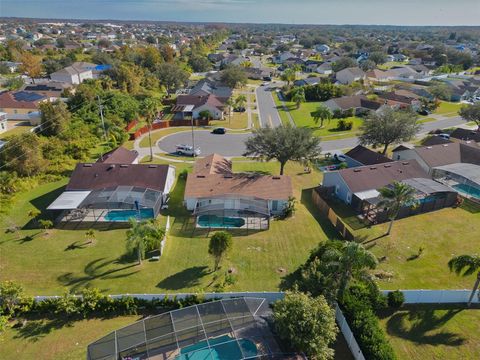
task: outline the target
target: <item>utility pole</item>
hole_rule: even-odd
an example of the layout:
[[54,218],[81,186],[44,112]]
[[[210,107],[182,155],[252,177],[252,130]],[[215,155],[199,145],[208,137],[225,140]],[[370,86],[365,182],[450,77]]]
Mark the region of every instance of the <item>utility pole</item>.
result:
[[106,131],[104,120],[103,113],[103,105],[101,103],[100,96],[97,96],[98,100],[99,110],[102,124],[104,135],[105,142],[107,140],[107,136]]

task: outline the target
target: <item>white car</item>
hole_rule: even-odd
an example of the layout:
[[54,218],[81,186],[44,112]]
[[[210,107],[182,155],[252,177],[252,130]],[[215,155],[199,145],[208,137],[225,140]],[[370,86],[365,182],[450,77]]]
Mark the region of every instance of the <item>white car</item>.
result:
[[176,152],[178,155],[189,156],[199,156],[201,153],[200,148],[193,149],[193,146],[181,144],[176,146]]

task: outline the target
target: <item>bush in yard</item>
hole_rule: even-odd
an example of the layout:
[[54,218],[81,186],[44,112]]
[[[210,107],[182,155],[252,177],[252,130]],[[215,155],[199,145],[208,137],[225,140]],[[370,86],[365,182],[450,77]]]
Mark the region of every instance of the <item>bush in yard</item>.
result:
[[303,293],[295,291],[296,292],[286,292],[285,298],[274,303],[273,312],[273,316],[275,329],[281,339],[285,341],[296,351],[302,352],[312,359],[322,360],[333,359],[334,351],[329,346],[335,339],[338,331],[335,321],[335,315],[334,311],[328,304],[323,296],[319,296],[315,298]]
[[394,308],[400,308],[403,304],[405,301],[405,297],[402,291],[397,290],[395,291],[389,292],[387,297],[388,305],[389,307]]
[[340,119],[337,124],[336,129],[336,130],[341,131],[346,131],[351,130],[353,126],[353,122],[351,121],[347,121],[343,119]]

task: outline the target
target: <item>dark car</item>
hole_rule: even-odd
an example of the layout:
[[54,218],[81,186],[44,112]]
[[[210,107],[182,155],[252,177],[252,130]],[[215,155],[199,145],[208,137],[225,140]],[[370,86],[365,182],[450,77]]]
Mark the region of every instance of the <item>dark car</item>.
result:
[[226,133],[226,129],[224,128],[217,128],[213,129],[212,133],[215,134],[224,134]]
[[431,112],[426,109],[422,109],[418,111],[419,114],[423,116],[426,116],[430,114],[430,113]]
[[246,110],[246,108],[244,107],[236,107],[235,109],[234,107],[234,112],[245,112]]

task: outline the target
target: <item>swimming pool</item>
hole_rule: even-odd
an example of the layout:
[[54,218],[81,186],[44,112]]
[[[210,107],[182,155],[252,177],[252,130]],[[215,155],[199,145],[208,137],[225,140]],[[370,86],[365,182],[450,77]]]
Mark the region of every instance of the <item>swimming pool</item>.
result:
[[153,209],[140,209],[139,213],[135,210],[116,210],[108,211],[104,217],[105,221],[116,222],[127,222],[131,218],[137,219],[140,214],[140,220],[142,220],[154,218],[154,214]]
[[[182,348],[179,355],[176,358],[176,360],[204,360],[208,359],[221,360],[236,360],[244,358],[253,357],[257,356],[257,350],[256,346],[252,341],[245,339],[239,339],[238,342],[229,336],[225,335],[214,339],[209,339],[208,343],[204,341]],[[209,343],[210,349],[208,346]]]
[[458,185],[453,185],[452,187],[459,192],[462,193],[466,194],[477,199],[480,199],[480,189],[475,188],[471,186],[469,186],[465,184],[456,184]]
[[197,220],[198,226],[202,227],[225,228],[237,228],[241,227],[245,225],[245,221],[243,218],[233,217],[221,217],[214,215],[200,215]]

